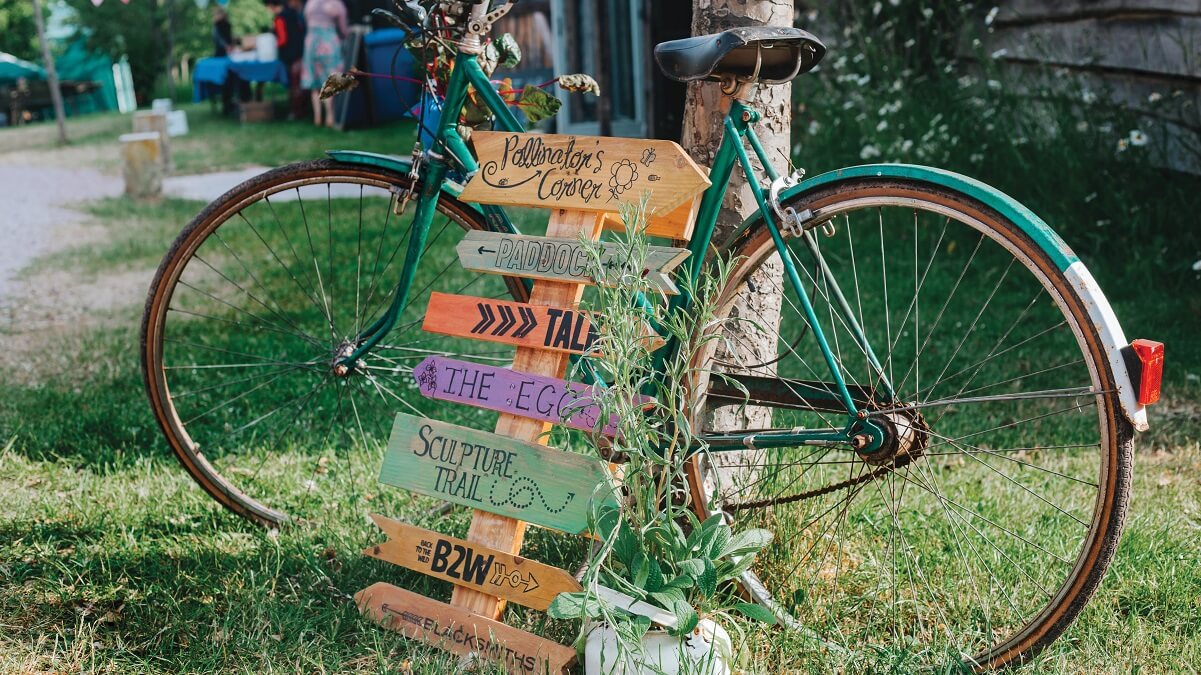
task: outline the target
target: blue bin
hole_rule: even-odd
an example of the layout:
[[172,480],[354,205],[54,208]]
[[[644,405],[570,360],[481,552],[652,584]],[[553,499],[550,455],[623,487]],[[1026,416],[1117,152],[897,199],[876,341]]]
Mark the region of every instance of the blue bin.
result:
[[[364,38],[368,70],[373,73],[403,77],[416,77],[414,60],[403,44],[407,32],[398,28],[384,28],[368,33]],[[375,119],[377,123],[399,120],[407,115],[411,107],[419,103],[420,89],[416,83],[382,78],[369,78],[374,104]]]

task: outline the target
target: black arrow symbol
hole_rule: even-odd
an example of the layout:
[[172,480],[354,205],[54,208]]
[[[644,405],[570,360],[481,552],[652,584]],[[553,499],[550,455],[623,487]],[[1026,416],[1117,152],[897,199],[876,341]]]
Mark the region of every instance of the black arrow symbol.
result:
[[516,324],[516,320],[510,307],[506,305],[499,305],[498,309],[501,315],[501,323],[492,331],[491,335],[503,335]]
[[538,324],[535,314],[529,308],[523,307],[519,307],[519,311],[523,322],[521,326],[513,334],[513,338],[522,338],[529,334]]
[[484,246],[480,246],[477,250],[480,255],[483,255],[485,252],[490,253],[496,253],[496,250],[490,249],[485,248]]
[[474,326],[470,332],[476,334],[484,332],[495,320],[494,314],[490,306],[484,303],[476,303],[481,316],[481,321]]

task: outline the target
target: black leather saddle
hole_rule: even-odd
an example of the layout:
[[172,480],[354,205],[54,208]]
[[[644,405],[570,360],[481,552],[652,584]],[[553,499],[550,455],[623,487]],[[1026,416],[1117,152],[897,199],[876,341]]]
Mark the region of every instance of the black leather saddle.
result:
[[815,36],[801,29],[778,27],[742,27],[719,33],[664,42],[657,45],[654,51],[657,63],[666,77],[683,82],[697,80],[750,82],[754,81],[770,84],[786,82],[813,68],[824,56],[826,48]]

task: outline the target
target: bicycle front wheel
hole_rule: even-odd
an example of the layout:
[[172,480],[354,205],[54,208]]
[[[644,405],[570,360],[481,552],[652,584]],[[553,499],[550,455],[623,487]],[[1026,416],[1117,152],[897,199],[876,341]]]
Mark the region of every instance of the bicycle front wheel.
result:
[[463,271],[454,248],[466,230],[485,228],[481,215],[453,199],[440,197],[406,306],[393,329],[350,373],[338,373],[333,365],[357,346],[359,337],[389,306],[405,258],[415,204],[398,214],[398,203],[411,189],[409,177],[380,169],[323,160],[281,167],[241,184],[210,205],[184,229],[162,262],[150,290],[143,319],[142,358],[145,382],[157,422],[186,470],[214,499],[243,517],[274,527],[293,515],[308,519],[362,516],[364,496],[370,493],[395,412],[423,414],[431,403],[419,396],[409,374],[414,365],[432,353],[508,363],[513,349],[423,333],[421,326],[432,291],[488,297],[511,297],[525,292],[517,280]]
[[772,447],[768,439],[795,429],[840,431],[848,419],[798,295],[781,273],[770,233],[762,226],[746,234],[734,254],[742,258],[717,304],[728,317],[744,282],[775,288],[783,299],[780,311],[760,308],[735,326],[738,355],[710,354],[712,367],[734,373],[751,394],[751,407],[740,410],[741,389],[710,377],[698,426],[713,436],[724,413],[757,420],[761,428],[742,440],[753,450],[698,456],[689,468],[695,504],[702,516],[722,511],[742,526],[767,527],[777,535],[745,580],[747,589],[835,648],[852,670],[1000,667],[1029,658],[1065,631],[1097,587],[1116,547],[1128,501],[1132,429],[1119,408],[1115,378],[1086,307],[1051,258],[1015,223],[971,197],[917,180],[876,178],[844,181],[800,195],[790,206],[820,215],[825,227],[787,241],[830,351],[855,403],[882,434],[869,449],[836,444]]

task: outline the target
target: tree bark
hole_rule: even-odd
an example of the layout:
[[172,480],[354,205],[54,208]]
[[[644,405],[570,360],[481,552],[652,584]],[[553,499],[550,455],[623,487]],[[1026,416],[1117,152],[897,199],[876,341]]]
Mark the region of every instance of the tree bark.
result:
[[[731,321],[727,331],[736,347],[733,354],[719,349],[717,360],[732,364],[762,363],[773,359],[777,348],[775,334],[779,327],[782,290],[783,268],[778,256],[772,256],[741,288],[730,316],[752,318],[759,328]],[[693,0],[692,34],[702,35],[745,26],[793,26],[794,4],[789,0]],[[723,120],[731,101],[722,95],[718,83],[689,84],[684,119],[682,145],[701,165],[711,165],[723,135]],[[791,84],[758,87],[752,106],[762,114],[762,121],[754,127],[768,156],[776,167],[786,169],[790,155]],[[741,171],[734,170],[719,216],[714,241],[719,244],[747,217],[758,209],[746,178]],[[707,411],[707,428],[714,430],[730,430],[771,427],[771,410],[763,407],[717,406]],[[718,467],[724,491],[748,478],[757,462],[756,451],[714,453],[713,462]],[[762,168],[755,159],[758,179],[763,180]]]
[[41,0],[33,0],[33,10],[35,23],[42,54],[43,62],[47,75],[47,79],[56,119],[59,143],[64,145],[68,143],[68,139],[65,124],[65,111],[58,76],[45,33],[44,19],[42,12]]

